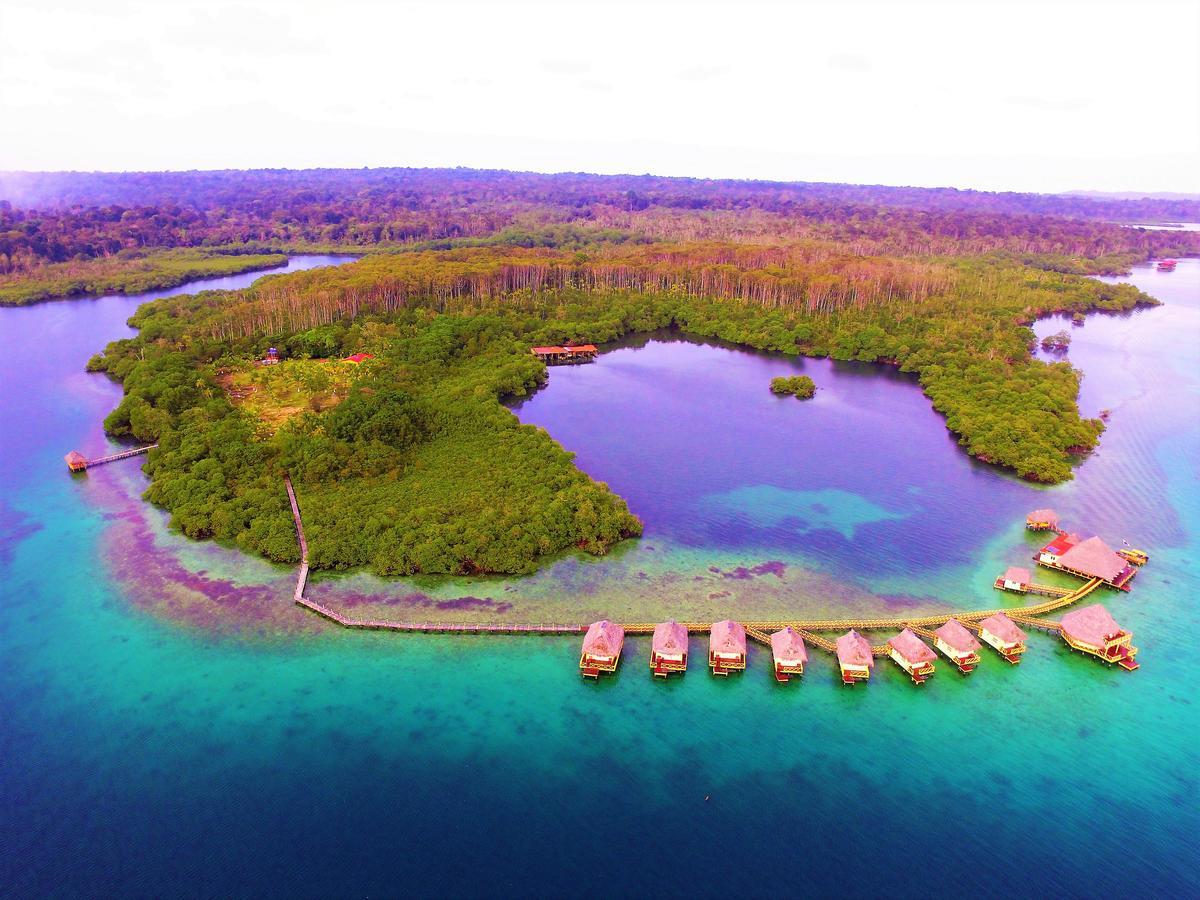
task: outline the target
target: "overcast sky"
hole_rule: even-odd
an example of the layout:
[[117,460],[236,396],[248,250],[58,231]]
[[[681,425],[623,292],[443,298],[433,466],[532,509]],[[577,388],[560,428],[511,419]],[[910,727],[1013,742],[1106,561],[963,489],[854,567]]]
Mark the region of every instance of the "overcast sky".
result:
[[620,172],[1054,191],[1076,189],[1200,192],[1200,2],[849,2],[827,3],[573,2],[273,2],[266,0],[183,2],[0,0],[0,169],[156,169],[337,166],[472,166],[544,171]]

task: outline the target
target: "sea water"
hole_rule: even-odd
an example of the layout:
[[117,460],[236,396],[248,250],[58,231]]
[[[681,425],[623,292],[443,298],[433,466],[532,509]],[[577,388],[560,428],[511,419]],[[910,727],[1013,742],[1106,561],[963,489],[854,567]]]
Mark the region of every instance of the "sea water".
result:
[[[144,484],[136,460],[69,477],[61,458],[71,448],[96,456],[106,445],[98,423],[119,398],[119,387],[82,367],[145,298],[112,297],[0,310],[0,891],[11,894],[323,895],[605,893],[917,895],[957,885],[976,894],[1051,893],[1087,897],[1111,886],[1138,894],[1193,894],[1197,828],[1196,715],[1200,422],[1200,261],[1184,260],[1170,275],[1139,266],[1128,279],[1166,304],[1118,316],[1091,316],[1074,334],[1069,357],[1083,372],[1082,411],[1111,410],[1109,430],[1069,484],[1040,489],[967,459],[912,380],[884,368],[756,354],[665,334],[611,348],[594,365],[552,370],[548,387],[515,410],[576,452],[582,469],[610,484],[646,522],[646,536],[599,560],[567,556],[531,579],[317,580],[315,594],[354,607],[512,620],[649,613],[744,617],[783,610],[826,613],[1001,605],[988,585],[1003,565],[1024,563],[1037,544],[1020,526],[1026,510],[1051,504],[1071,527],[1143,546],[1153,558],[1129,592],[1098,597],[1135,636],[1143,667],[1130,674],[1069,653],[1058,639],[1036,633],[1020,667],[989,654],[968,679],[945,666],[921,689],[884,660],[869,685],[843,688],[818,650],[803,679],[776,686],[766,652],[752,647],[747,673],[717,680],[703,670],[703,636],[693,637],[693,671],[666,684],[649,677],[645,639],[629,639],[621,672],[595,685],[579,679],[577,638],[484,638],[345,632],[290,604],[291,571],[178,537],[137,497]],[[810,373],[820,388],[813,402],[770,395],[771,376]],[[219,280],[238,287],[259,274]]]

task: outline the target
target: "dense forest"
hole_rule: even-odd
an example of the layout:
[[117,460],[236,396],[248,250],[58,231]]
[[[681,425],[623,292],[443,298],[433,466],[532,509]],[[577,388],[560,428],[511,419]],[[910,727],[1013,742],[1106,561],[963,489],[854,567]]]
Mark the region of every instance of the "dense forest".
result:
[[[1120,272],[1134,260],[1200,251],[1200,235],[1122,227],[1119,223],[1172,220],[1200,221],[1200,202],[1185,200],[1110,200],[1064,195],[1002,194],[961,190],[573,174],[552,175],[455,169],[368,169],[360,170],[277,170],[159,173],[0,173],[0,283],[17,292],[25,279],[77,290],[82,282],[56,276],[49,268],[103,260],[110,289],[124,253],[139,253],[142,271],[137,290],[146,286],[145,263],[165,249],[205,248],[244,252],[346,249],[359,252],[460,247],[504,241],[511,245],[556,247],[655,241],[830,242],[853,254],[929,256],[1004,252],[1031,257],[1052,257],[1046,264],[1071,272],[1084,259],[1095,261],[1086,270]],[[165,271],[160,287],[175,283]]]
[[[213,537],[280,561],[295,561],[298,551],[279,476],[290,473],[305,509],[315,568],[369,567],[380,574],[529,572],[546,556],[574,548],[601,554],[642,527],[621,498],[584,475],[546,432],[520,423],[503,404],[542,385],[547,369],[528,352],[531,345],[605,341],[665,327],[769,351],[878,362],[914,375],[967,453],[1036,482],[1061,482],[1097,443],[1104,423],[1081,417],[1077,404],[1080,374],[1066,361],[1035,360],[1033,322],[1045,314],[1120,311],[1155,302],[1128,285],[1105,285],[1084,275],[1120,271],[1150,256],[1200,254],[1200,235],[1121,226],[1144,219],[1200,219],[1200,204],[1183,200],[1125,201],[945,190],[396,168],[387,170],[24,175],[0,179],[0,302],[85,290],[174,284],[188,265],[255,267],[295,250],[348,250],[364,257],[348,265],[263,277],[248,289],[168,298],[139,308],[136,337],[113,343],[89,365],[123,382],[126,397],[105,423],[110,433],[160,444],[147,458],[148,499],[170,510],[173,524],[191,537]],[[268,346],[279,356],[261,364]]]

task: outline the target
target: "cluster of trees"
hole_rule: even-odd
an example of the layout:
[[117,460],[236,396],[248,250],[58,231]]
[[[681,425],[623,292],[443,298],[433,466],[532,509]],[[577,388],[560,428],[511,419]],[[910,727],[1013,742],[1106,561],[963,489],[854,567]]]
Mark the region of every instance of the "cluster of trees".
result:
[[813,380],[808,376],[793,376],[791,377],[777,377],[772,379],[770,383],[770,390],[777,395],[790,395],[800,399],[810,399],[815,396],[816,386]]
[[134,321],[141,329],[137,338],[112,344],[89,365],[124,381],[126,396],[105,422],[110,433],[159,442],[146,463],[151,480],[146,498],[170,510],[173,525],[194,538],[216,538],[282,562],[295,562],[298,550],[280,475],[290,473],[304,510],[312,566],[333,569],[367,566],[380,575],[526,573],[544,556],[573,548],[601,554],[621,540],[641,533],[641,525],[620,498],[579,471],[568,454],[542,430],[521,424],[499,401],[526,394],[544,380],[545,370],[514,337],[509,323],[487,316],[435,316],[415,309],[384,319],[346,321],[296,334],[270,337],[285,353],[344,355],[356,349],[376,354],[371,362],[355,369],[347,398],[329,410],[301,412],[273,433],[263,431],[250,413],[229,400],[216,380],[230,364],[262,352],[256,341],[212,342],[189,327],[188,310],[210,298],[200,294],[143,305]]
[[287,261],[287,255],[276,253],[256,253],[234,254],[198,249],[181,249],[148,253],[141,251],[123,251],[112,257],[76,260],[45,265],[35,271],[0,275],[0,306],[26,305],[44,300],[80,294],[137,293],[176,286],[199,278],[216,277],[280,266]]

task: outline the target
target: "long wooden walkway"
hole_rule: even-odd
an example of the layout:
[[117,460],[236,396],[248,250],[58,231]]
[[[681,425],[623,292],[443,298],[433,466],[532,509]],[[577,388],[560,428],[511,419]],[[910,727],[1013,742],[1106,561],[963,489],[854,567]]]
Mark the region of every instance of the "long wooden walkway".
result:
[[[1059,623],[1042,619],[1043,615],[1076,603],[1100,587],[1101,579],[1092,579],[1070,593],[1027,607],[945,612],[926,616],[905,616],[808,620],[744,621],[747,636],[760,643],[770,645],[770,633],[789,626],[800,632],[809,644],[831,653],[836,653],[836,644],[817,633],[824,631],[899,629],[909,627],[929,638],[931,634],[928,628],[940,626],[953,617],[975,631],[979,628],[977,622],[1001,612],[1018,623],[1053,631],[1060,629]],[[285,475],[284,480],[296,528],[301,554],[301,563],[294,591],[294,603],[313,613],[346,628],[366,630],[386,630],[406,632],[495,634],[578,634],[587,632],[587,624],[537,624],[425,623],[390,620],[367,620],[348,617],[304,596],[309,571],[308,550],[300,509],[290,478]],[[650,635],[658,623],[635,622],[622,625],[627,635]],[[683,622],[688,632],[705,633],[711,629],[711,622]],[[886,644],[871,647],[875,656],[886,656]]]

